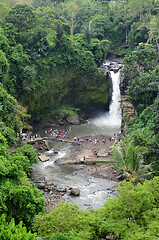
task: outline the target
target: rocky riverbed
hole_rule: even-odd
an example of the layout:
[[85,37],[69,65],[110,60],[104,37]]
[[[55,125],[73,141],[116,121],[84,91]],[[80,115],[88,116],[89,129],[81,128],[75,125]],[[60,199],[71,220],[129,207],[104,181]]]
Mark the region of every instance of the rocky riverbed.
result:
[[[93,140],[91,140],[86,136],[77,140],[72,142],[72,152],[70,156],[66,156],[63,158],[59,158],[56,160],[56,164],[61,165],[72,165],[76,164],[77,168],[75,174],[85,174],[91,177],[91,176],[97,178],[103,179],[107,179],[112,181],[119,182],[119,175],[116,169],[116,165],[114,161],[111,157],[111,153],[113,145],[116,144],[117,140],[110,137],[105,137],[96,135],[98,136],[93,136]],[[64,196],[66,193],[71,194],[72,185],[66,188],[54,185],[53,179],[46,175],[44,181],[35,182],[36,186],[41,190],[45,199],[45,206],[47,212],[51,211],[57,205],[59,201],[64,201]],[[109,191],[114,191],[114,189],[109,189]],[[53,141],[59,141],[58,139]]]

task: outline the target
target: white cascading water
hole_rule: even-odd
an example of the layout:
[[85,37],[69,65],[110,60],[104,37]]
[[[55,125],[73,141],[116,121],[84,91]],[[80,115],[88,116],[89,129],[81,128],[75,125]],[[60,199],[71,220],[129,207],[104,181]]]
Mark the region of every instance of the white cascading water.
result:
[[120,71],[116,72],[110,71],[110,73],[112,80],[112,98],[109,110],[109,112],[107,113],[102,114],[101,116],[96,118],[92,120],[92,123],[96,125],[97,126],[115,126],[120,127],[121,123],[121,117],[120,100],[120,91],[119,87],[120,81]]

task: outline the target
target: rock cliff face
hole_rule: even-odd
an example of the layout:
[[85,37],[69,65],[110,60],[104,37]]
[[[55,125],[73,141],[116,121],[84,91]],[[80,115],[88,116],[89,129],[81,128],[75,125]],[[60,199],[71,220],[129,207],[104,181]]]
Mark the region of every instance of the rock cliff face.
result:
[[121,102],[122,116],[122,122],[121,129],[124,134],[127,134],[128,132],[128,128],[130,127],[137,115],[137,114],[133,106],[129,100],[125,97],[123,97]]
[[121,69],[120,83],[120,91],[122,96],[125,95],[126,95],[126,91],[128,86],[128,79],[126,79],[122,70]]
[[122,118],[122,120],[121,129],[124,134],[127,134],[128,132],[128,128],[133,124],[135,117],[136,119],[137,114],[134,108],[127,95],[126,91],[128,87],[128,79],[126,79],[124,75],[123,70],[121,70],[120,82],[120,86],[121,100],[122,98],[121,102]]

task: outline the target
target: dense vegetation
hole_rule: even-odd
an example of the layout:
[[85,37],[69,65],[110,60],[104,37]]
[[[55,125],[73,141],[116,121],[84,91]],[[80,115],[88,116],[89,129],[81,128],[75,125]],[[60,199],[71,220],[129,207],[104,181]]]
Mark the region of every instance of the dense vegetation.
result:
[[[19,105],[15,99],[5,91],[1,83],[0,86],[0,151],[0,214],[6,214],[6,220],[2,216],[0,227],[0,233],[1,239],[11,239],[6,237],[8,233],[8,228],[11,228],[10,236],[13,229],[17,231],[23,231],[25,236],[26,229],[22,229],[22,224],[19,225],[16,230],[14,229],[14,224],[12,218],[14,218],[15,223],[18,224],[21,220],[29,230],[32,228],[33,220],[35,215],[44,210],[44,200],[41,193],[30,181],[27,176],[30,172],[33,165],[37,160],[36,153],[29,145],[21,145],[20,135],[17,135],[23,125],[23,121],[27,118],[26,109]],[[4,221],[11,221],[11,227]],[[2,225],[5,223],[5,226]],[[4,231],[6,232],[4,235]],[[16,239],[16,233],[15,238]]]
[[[157,240],[159,236],[159,176],[159,144],[158,140],[159,134],[159,69],[158,65],[159,35],[159,16],[158,11],[159,1],[145,0],[112,1],[79,0],[69,1],[35,0],[17,4],[13,1],[2,1],[0,3],[0,215],[0,239],[37,239],[62,240],[71,239],[75,240],[84,239],[134,239]],[[122,183],[118,190],[120,196],[106,202],[102,208],[97,210],[81,211],[78,207],[65,203],[61,203],[49,214],[45,214],[44,201],[41,193],[30,181],[28,177],[33,164],[37,161],[36,152],[28,145],[22,144],[20,130],[30,118],[39,122],[43,117],[49,117],[61,111],[65,112],[80,109],[84,111],[93,106],[97,108],[105,106],[109,101],[109,85],[107,77],[103,72],[98,70],[103,61],[111,54],[124,57],[124,73],[127,84],[126,96],[133,105],[137,113],[136,118],[129,122],[129,132],[123,137],[120,148],[116,148],[113,153],[117,161],[117,166],[125,178],[131,181]]]
[[69,106],[75,109],[77,108],[85,111],[92,107],[103,107],[108,106],[109,98],[109,85],[107,77],[97,70],[106,58],[108,54],[114,53],[123,56],[127,50],[124,46],[132,48],[140,42],[152,42],[158,45],[158,40],[159,34],[157,29],[158,17],[158,1],[147,0],[141,1],[135,0],[111,2],[90,0],[68,1],[34,0],[31,5],[29,2],[15,5],[14,1],[8,0],[8,4],[3,0],[1,1],[0,24],[0,80],[3,84],[4,88],[20,102],[27,107],[32,119],[38,121],[45,117],[51,117]]

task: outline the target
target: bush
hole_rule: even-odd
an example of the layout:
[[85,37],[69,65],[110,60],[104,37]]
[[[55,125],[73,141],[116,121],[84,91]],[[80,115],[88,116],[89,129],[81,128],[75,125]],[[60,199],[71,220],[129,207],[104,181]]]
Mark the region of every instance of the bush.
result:
[[16,224],[18,224],[21,220],[29,230],[32,229],[33,220],[35,216],[36,215],[40,212],[44,212],[44,199],[40,190],[36,188],[34,184],[32,184],[25,178],[24,178],[20,180],[22,181],[17,182],[16,180],[12,180],[6,179],[1,180],[0,191],[0,196],[1,196],[3,200],[0,204],[0,214],[4,214],[3,213],[7,215],[7,221],[10,221],[13,217],[15,220]]
[[15,220],[12,218],[10,222],[6,222],[5,215],[3,214],[0,218],[0,239],[3,240],[10,240],[8,239],[17,240],[25,240],[23,239],[30,240],[35,240],[36,238],[36,233],[32,234],[31,232],[27,232],[27,231],[26,227],[24,227],[22,222],[21,222],[17,225],[15,225]]

